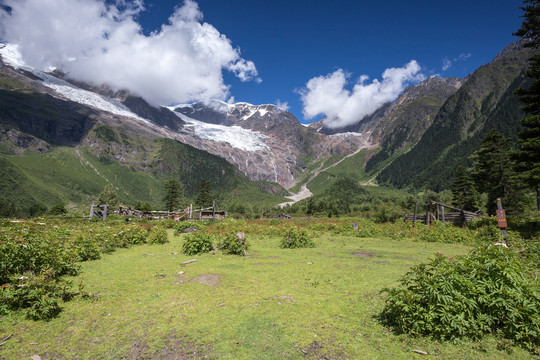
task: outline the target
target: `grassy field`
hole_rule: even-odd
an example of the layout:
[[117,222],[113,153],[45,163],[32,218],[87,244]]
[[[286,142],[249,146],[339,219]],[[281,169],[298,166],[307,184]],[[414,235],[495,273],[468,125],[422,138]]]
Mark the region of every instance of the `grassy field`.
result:
[[[0,359],[27,359],[36,354],[43,359],[354,359],[408,359],[423,358],[450,359],[531,359],[531,354],[510,346],[501,347],[497,340],[488,337],[480,342],[465,342],[457,344],[393,334],[376,319],[384,304],[384,297],[380,293],[382,288],[396,285],[399,279],[412,265],[427,261],[437,251],[453,256],[466,253],[470,248],[464,245],[415,241],[411,239],[363,238],[334,234],[330,232],[314,232],[315,249],[280,249],[277,231],[245,233],[250,246],[249,256],[243,257],[214,253],[192,256],[181,255],[182,235],[176,236],[169,230],[170,243],[162,245],[144,245],[118,250],[99,259],[82,263],[81,275],[72,278],[74,283],[83,282],[86,291],[94,295],[90,299],[78,298],[63,304],[64,310],[58,317],[47,322],[26,320],[23,316],[12,315],[0,317],[0,343],[11,334],[0,347]],[[181,263],[193,259],[198,260],[182,267]],[[413,350],[425,351],[429,356],[417,354]]]

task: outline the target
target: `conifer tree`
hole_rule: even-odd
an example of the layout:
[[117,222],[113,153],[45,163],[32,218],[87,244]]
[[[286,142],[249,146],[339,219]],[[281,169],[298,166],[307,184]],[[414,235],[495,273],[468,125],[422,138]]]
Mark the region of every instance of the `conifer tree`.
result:
[[485,137],[482,142],[478,151],[472,156],[473,162],[472,176],[479,191],[487,193],[488,197],[487,209],[489,214],[495,214],[497,198],[501,198],[504,205],[508,213],[517,213],[523,210],[525,200],[524,195],[522,190],[523,186],[520,182],[514,169],[514,165],[510,155],[513,145],[512,141],[507,138],[496,130],[491,130]]
[[201,181],[197,184],[197,189],[198,193],[197,195],[196,204],[202,207],[206,207],[211,206],[213,201],[213,197],[211,193],[212,189],[212,188],[210,181],[206,180],[206,179]]
[[163,199],[165,206],[168,211],[173,211],[180,206],[183,196],[183,185],[175,180],[169,180],[165,185],[165,195]]
[[105,204],[109,206],[109,209],[114,209],[118,204],[118,199],[116,190],[113,184],[109,184],[104,187],[98,198],[98,202],[105,205]]
[[461,164],[456,169],[455,178],[452,183],[452,202],[454,206],[470,211],[474,211],[478,210],[479,206],[479,195],[477,190],[476,190],[474,182],[465,169]]
[[528,68],[526,74],[532,81],[532,85],[526,89],[519,89],[517,92],[523,105],[522,110],[526,112],[528,116],[522,120],[522,124],[526,129],[519,134],[518,149],[514,157],[516,161],[516,168],[522,181],[536,192],[536,198],[537,210],[540,211],[540,52],[538,51],[540,47],[540,0],[525,0],[524,5],[521,9],[525,12],[522,16],[524,18],[521,28],[514,34],[528,40],[525,46],[535,49],[535,53],[529,60]]

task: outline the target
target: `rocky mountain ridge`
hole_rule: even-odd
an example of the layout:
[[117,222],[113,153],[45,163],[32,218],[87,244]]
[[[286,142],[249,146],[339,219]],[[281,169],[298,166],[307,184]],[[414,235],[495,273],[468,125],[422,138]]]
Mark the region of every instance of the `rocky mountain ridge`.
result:
[[[515,96],[511,93],[524,69],[528,52],[517,42],[511,45],[496,56],[493,62],[482,67],[465,79],[431,77],[405,90],[394,102],[386,104],[371,115],[346,128],[330,130],[324,127],[324,120],[305,127],[290,113],[273,105],[230,104],[216,100],[166,108],[157,108],[127,91],[114,91],[106,86],[96,87],[72,81],[60,72],[44,73],[26,67],[20,62],[0,63],[0,99],[4,105],[0,108],[1,141],[11,154],[24,149],[45,153],[54,145],[81,146],[97,158],[115,162],[134,171],[156,171],[155,158],[146,153],[156,152],[148,139],[172,139],[223,158],[251,179],[274,182],[288,188],[307,181],[324,169],[364,149],[370,150],[366,169],[382,181],[401,187],[407,185],[406,177],[413,177],[412,170],[420,172],[430,167],[437,158],[426,143],[454,144],[481,133],[486,126],[501,126],[492,118],[501,112],[503,102],[513,118],[517,116]],[[432,159],[423,163],[423,170],[409,164],[419,157]],[[16,58],[11,47],[7,53],[4,48],[0,52],[7,59]],[[112,128],[113,135],[103,128],[96,129],[104,125]],[[422,155],[426,151],[431,152],[432,157]],[[129,139],[146,138],[142,142]],[[404,170],[400,167],[408,163],[408,168]],[[393,173],[399,168],[399,176]]]

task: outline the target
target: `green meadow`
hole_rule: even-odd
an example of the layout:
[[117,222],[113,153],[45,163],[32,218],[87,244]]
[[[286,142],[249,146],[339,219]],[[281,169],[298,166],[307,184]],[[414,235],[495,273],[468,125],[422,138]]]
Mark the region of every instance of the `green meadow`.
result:
[[[136,245],[101,254],[101,259],[81,262],[78,276],[64,276],[74,284],[81,284],[83,295],[61,303],[62,311],[50,320],[30,321],[20,312],[9,312],[0,318],[0,359],[27,359],[36,354],[43,359],[421,359],[531,359],[531,353],[490,336],[477,341],[446,342],[394,333],[380,322],[378,316],[386,303],[382,288],[395,286],[410,267],[432,259],[438,251],[450,257],[468,253],[472,244],[425,241],[420,234],[423,230],[400,224],[388,225],[384,231],[373,232],[373,226],[354,219],[335,220],[269,221],[226,221],[222,224],[206,225],[205,231],[217,237],[228,231],[243,231],[249,244],[248,256],[225,255],[219,251],[189,256],[182,254],[182,242],[187,235],[167,229],[169,243]],[[292,226],[305,229],[317,246],[313,248],[281,249],[279,244],[286,229]],[[366,237],[361,234],[364,229],[378,235]],[[360,222],[358,233],[351,225]]]

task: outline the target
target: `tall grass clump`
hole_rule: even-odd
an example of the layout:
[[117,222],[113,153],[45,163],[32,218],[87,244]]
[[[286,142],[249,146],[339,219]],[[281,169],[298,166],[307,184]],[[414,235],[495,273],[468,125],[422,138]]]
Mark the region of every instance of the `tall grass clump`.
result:
[[194,255],[211,251],[213,248],[213,238],[208,234],[197,232],[193,232],[195,233],[190,233],[185,236],[182,246],[182,252],[187,255]]
[[300,229],[290,228],[287,232],[283,237],[280,243],[280,248],[290,248],[288,249],[297,248],[314,248],[315,244],[304,229]]
[[147,240],[149,244],[164,244],[169,242],[167,232],[165,228],[161,226],[156,226],[151,230],[149,235],[148,236]]
[[234,232],[228,232],[222,239],[218,244],[217,248],[225,254],[230,255],[245,255],[249,247],[248,243],[244,238],[242,232],[242,236],[237,236],[240,234],[233,231]]
[[382,291],[387,295],[386,304],[381,314],[381,320],[397,332],[428,336],[437,339],[457,341],[462,338],[478,339],[489,333],[508,339],[534,352],[539,351],[540,327],[540,296],[538,284],[529,278],[523,270],[518,253],[500,246],[491,245],[473,250],[468,255],[452,259],[439,254],[431,262],[414,266],[401,280],[400,285],[395,288],[386,288]]

